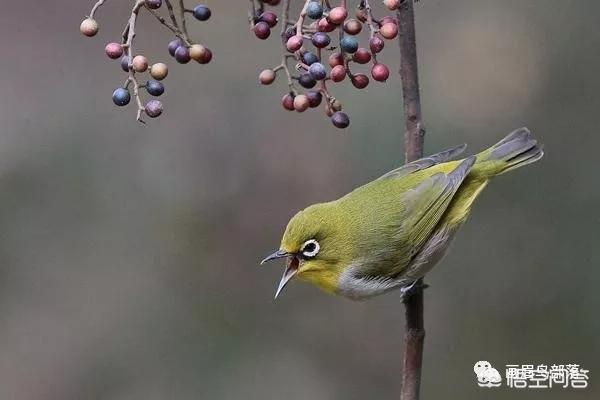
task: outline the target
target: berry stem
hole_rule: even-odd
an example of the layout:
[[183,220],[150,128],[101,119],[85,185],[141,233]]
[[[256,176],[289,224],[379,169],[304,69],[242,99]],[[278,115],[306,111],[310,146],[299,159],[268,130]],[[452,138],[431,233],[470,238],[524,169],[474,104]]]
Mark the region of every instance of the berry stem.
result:
[[186,45],[190,46],[192,43],[187,39],[186,38],[183,32],[177,27],[173,25],[169,22],[163,17],[155,10],[154,10],[147,8],[148,11],[163,25],[172,32],[175,36],[183,41]]
[[98,0],[94,5],[91,10],[89,16],[89,18],[94,19],[94,16],[99,7],[101,7],[107,1],[105,0]]
[[144,110],[143,104],[140,97],[139,90],[140,86],[135,76],[132,64],[133,56],[133,41],[135,37],[135,27],[140,8],[144,5],[144,0],[136,0],[132,9],[128,24],[125,30],[127,33],[127,38],[123,46],[129,63],[128,68],[128,81],[133,84],[133,89],[134,97],[136,101],[138,109],[137,114],[137,122],[144,123],[142,119],[142,114]]
[[164,0],[168,11],[168,13],[173,25],[178,29],[180,29],[179,26],[177,19],[175,15],[173,6],[170,0]]
[[[250,0],[251,5],[248,18],[249,20],[250,25],[250,29],[253,30],[258,16],[264,12],[264,4],[262,1],[258,0]],[[258,8],[256,4],[256,3],[258,2]]]
[[179,15],[181,23],[182,29],[183,34],[186,39],[189,37],[188,33],[186,20],[185,13],[185,9],[184,0],[179,0]]
[[312,0],[306,0],[304,5],[301,11],[298,19],[296,23],[296,35],[301,36],[303,36],[303,27],[305,19],[307,14],[307,10],[308,6],[311,1]]
[[[369,28],[370,34],[369,38],[372,39],[379,30],[379,28],[375,26],[374,19],[372,12],[372,9],[370,5],[369,0],[363,0],[364,8],[367,14],[367,24]],[[373,65],[377,64],[377,53],[373,52],[372,57],[372,61]]]

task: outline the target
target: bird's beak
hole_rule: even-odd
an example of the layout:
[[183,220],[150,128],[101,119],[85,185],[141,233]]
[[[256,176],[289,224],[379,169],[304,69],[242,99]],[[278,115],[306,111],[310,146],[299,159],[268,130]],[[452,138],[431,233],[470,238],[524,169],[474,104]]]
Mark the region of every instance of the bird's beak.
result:
[[299,259],[295,256],[289,258],[284,272],[279,284],[275,296],[276,300],[283,289],[287,284],[296,274],[298,270],[299,263]]
[[262,264],[261,265],[265,263],[273,260],[287,257],[291,255],[291,254],[283,250],[279,250],[263,259],[260,264]]

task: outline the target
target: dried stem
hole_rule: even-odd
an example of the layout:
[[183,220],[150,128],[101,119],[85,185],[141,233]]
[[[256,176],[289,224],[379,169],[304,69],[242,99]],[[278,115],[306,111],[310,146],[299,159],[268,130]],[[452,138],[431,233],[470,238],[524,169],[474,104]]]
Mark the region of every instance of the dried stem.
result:
[[[399,25],[399,43],[401,60],[400,73],[402,84],[405,122],[405,161],[409,162],[422,157],[425,131],[422,125],[418,72],[413,0],[403,0],[397,14]],[[401,396],[401,400],[418,400],[420,387],[424,338],[425,336],[423,312],[424,308],[423,289],[424,285],[422,279],[415,285],[414,293],[404,298],[406,327]]]
[[94,5],[91,11],[90,10],[89,18],[91,18],[93,19],[96,12],[98,8],[102,6],[105,2],[107,0],[98,0]]
[[189,46],[192,44],[189,40],[180,29],[176,27],[169,22],[156,11],[151,9],[147,10],[163,25],[168,29],[177,37],[182,40],[185,44]]
[[179,29],[179,25],[175,15],[173,6],[170,0],[164,0],[168,11],[168,13],[173,25]]
[[140,86],[135,76],[132,64],[133,56],[133,41],[135,37],[135,27],[139,10],[144,4],[144,0],[137,0],[132,9],[128,24],[126,28],[127,38],[123,45],[129,64],[128,78],[126,86],[129,86],[130,83],[133,84],[133,93],[138,108],[137,115],[137,121],[144,123],[142,119],[142,114],[144,111],[144,107],[140,97],[139,90]]
[[179,0],[179,15],[183,34],[186,39],[189,37],[188,33],[186,20],[185,13],[186,8],[185,10],[184,0]]

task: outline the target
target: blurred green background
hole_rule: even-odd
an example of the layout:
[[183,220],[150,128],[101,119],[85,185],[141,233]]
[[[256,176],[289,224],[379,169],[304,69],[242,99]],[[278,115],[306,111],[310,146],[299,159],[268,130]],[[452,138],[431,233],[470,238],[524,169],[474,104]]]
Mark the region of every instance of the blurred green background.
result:
[[[348,131],[335,130],[321,111],[301,115],[283,111],[279,103],[286,84],[259,88],[256,76],[262,68],[279,63],[278,35],[263,43],[248,32],[246,1],[207,1],[214,15],[208,23],[191,23],[192,34],[215,51],[213,64],[177,66],[165,53],[170,34],[146,14],[141,15],[137,47],[153,61],[168,61],[172,71],[166,81],[165,115],[141,127],[135,120],[133,107],[116,109],[109,96],[125,77],[119,66],[103,56],[104,43],[118,39],[128,15],[129,1],[109,1],[99,12],[100,34],[94,39],[82,38],[77,27],[93,1],[5,1],[0,16],[0,128],[0,399],[36,400],[41,399],[392,399],[399,394],[403,335],[403,307],[395,292],[360,304],[323,295],[310,285],[292,283],[277,302],[272,301],[281,266],[258,267],[258,261],[277,247],[285,224],[295,212],[314,202],[333,199],[399,165],[403,159],[403,127],[400,85],[398,76],[360,92],[343,83],[334,89],[353,121]],[[598,158],[600,110],[600,5],[597,1],[425,0],[417,5],[417,29],[427,153],[465,142],[475,151],[487,147],[515,128],[527,125],[546,146],[546,156],[541,162],[497,179],[482,195],[446,260],[427,277],[423,398],[500,399],[599,399],[600,170]],[[505,364],[578,363],[590,371],[590,387],[584,391],[483,389],[476,387],[473,363],[486,359],[502,371]],[[396,71],[398,50],[389,42],[382,58]]]

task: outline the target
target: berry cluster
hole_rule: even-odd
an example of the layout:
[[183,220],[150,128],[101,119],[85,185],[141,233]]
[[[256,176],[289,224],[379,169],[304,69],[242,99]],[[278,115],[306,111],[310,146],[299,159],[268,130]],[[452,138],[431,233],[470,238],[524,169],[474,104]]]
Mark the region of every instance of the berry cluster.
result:
[[[201,64],[208,64],[212,58],[212,52],[206,47],[190,40],[186,23],[186,14],[190,14],[199,21],[206,21],[212,16],[209,8],[203,5],[198,5],[192,9],[186,8],[183,0],[177,0],[177,7],[172,6],[175,0],[135,0],[120,43],[114,42],[108,43],[105,48],[106,55],[111,59],[120,60],[120,67],[127,73],[127,77],[123,85],[114,90],[112,97],[113,102],[118,106],[125,106],[131,102],[132,92],[137,104],[137,120],[143,123],[142,114],[154,119],[163,113],[163,105],[161,101],[153,99],[143,103],[140,92],[144,90],[150,95],[156,97],[161,96],[165,90],[162,80],[167,77],[169,70],[165,63],[159,62],[151,64],[146,56],[134,53],[133,48],[137,18],[141,9],[145,9],[163,25],[170,30],[175,37],[168,45],[169,54],[179,63],[184,64],[194,60]],[[90,37],[96,36],[99,28],[94,16],[99,7],[103,5],[106,0],[97,0],[89,15],[80,25],[80,30],[83,35]],[[139,74],[148,72],[151,79],[147,79],[144,83],[140,83]],[[167,18],[163,17],[160,12],[161,7],[166,8]]]
[[[263,70],[259,76],[260,84],[269,85],[275,81],[278,72],[282,71],[286,74],[289,91],[282,97],[282,105],[287,110],[300,112],[317,107],[325,100],[325,111],[335,126],[342,129],[348,127],[350,122],[348,115],[343,112],[341,102],[334,97],[327,86],[328,82],[338,83],[348,79],[356,89],[365,89],[371,80],[367,74],[353,71],[356,65],[371,64],[369,74],[374,81],[385,82],[390,74],[389,67],[377,61],[377,55],[383,50],[386,40],[396,39],[398,32],[398,23],[395,16],[385,16],[379,19],[374,16],[369,0],[360,0],[354,10],[355,18],[349,18],[349,12],[346,0],[341,0],[338,6],[332,6],[330,0],[306,0],[297,19],[289,19],[291,0],[283,0],[282,9],[279,16],[272,11],[265,11],[265,5],[278,6],[281,0],[251,0],[252,6],[250,17],[251,28],[257,38],[264,40],[269,37],[273,28],[280,22],[284,54],[281,64],[273,68]],[[398,9],[402,0],[382,0],[385,7],[391,11]],[[358,36],[363,30],[369,33],[368,47],[361,47]],[[297,74],[293,74],[289,66],[290,59],[294,61]]]

